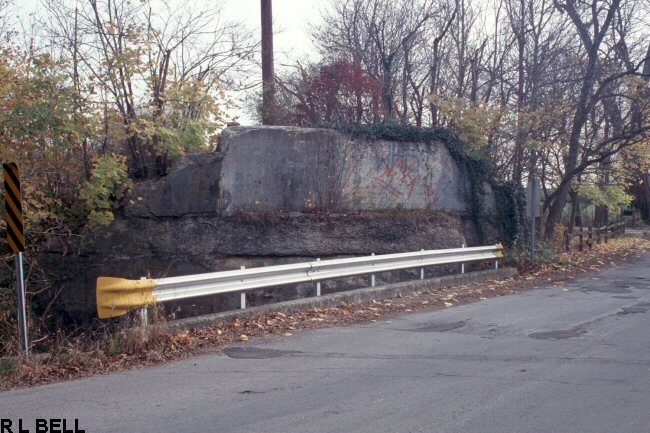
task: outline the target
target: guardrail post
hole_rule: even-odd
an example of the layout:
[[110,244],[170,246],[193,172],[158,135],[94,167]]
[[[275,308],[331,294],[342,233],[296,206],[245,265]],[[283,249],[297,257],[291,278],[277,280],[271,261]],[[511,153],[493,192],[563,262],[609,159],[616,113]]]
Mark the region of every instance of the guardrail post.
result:
[[[315,284],[315,288],[314,293],[317,297],[321,296],[321,282],[319,281],[318,280]],[[319,262],[320,262],[320,258],[317,258],[316,261]]]
[[497,270],[499,265],[498,264],[498,259],[495,259],[493,263],[493,269]]
[[[371,287],[375,287],[376,283],[375,275],[374,273],[370,275],[370,285]],[[371,253],[371,256],[375,256],[375,252]]]
[[[424,280],[425,272],[425,270],[423,266],[421,269],[420,267],[420,280]],[[425,249],[421,249],[422,253],[424,250]]]
[[[143,305],[140,309],[139,313],[141,326],[145,328],[148,324],[148,305]],[[148,277],[142,277],[139,279],[144,280],[148,279],[146,278]]]
[[[461,263],[461,274],[464,274],[465,272],[465,263],[463,263],[465,262]],[[465,248],[466,246],[464,242],[461,246],[461,248]]]
[[148,306],[143,306],[140,310],[140,318],[141,324],[144,328],[145,327],[148,325]]
[[593,243],[593,227],[590,225],[588,228],[588,234],[587,245],[590,251],[591,251]]
[[[245,309],[246,307],[246,292],[241,292],[240,295],[240,309]],[[245,266],[242,265],[240,268],[241,270],[245,270]]]

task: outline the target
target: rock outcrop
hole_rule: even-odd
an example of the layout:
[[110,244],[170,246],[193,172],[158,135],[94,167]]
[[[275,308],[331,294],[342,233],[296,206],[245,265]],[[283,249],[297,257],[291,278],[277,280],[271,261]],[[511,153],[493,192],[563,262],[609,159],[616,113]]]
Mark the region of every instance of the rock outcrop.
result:
[[[467,181],[443,145],[356,140],[331,130],[282,127],[237,127],[224,130],[218,153],[185,155],[177,160],[165,178],[136,184],[112,225],[102,229],[86,230],[78,241],[55,241],[39,260],[50,277],[52,288],[47,294],[60,315],[77,322],[86,322],[95,316],[95,280],[99,275],[132,278],[147,276],[155,278],[213,271],[343,256],[377,254],[452,247],[473,243],[473,226],[468,215]],[[234,295],[197,300],[183,304],[182,310],[191,314],[212,312],[236,304]],[[250,304],[295,297],[311,289],[299,286],[275,291],[262,291],[250,297]],[[323,291],[338,290],[359,280],[329,281]],[[451,267],[429,271],[433,275],[455,270]],[[401,279],[401,272],[382,276],[389,280]]]
[[468,209],[468,182],[442,143],[432,145],[374,140],[353,139],[334,130],[287,127],[237,127],[223,130],[219,153],[212,155],[186,155],[177,161],[166,178],[136,185],[124,215],[136,217],[212,214],[231,216],[241,211],[260,212],[283,212],[319,210],[330,211],[355,211],[405,209],[426,209],[464,215]]

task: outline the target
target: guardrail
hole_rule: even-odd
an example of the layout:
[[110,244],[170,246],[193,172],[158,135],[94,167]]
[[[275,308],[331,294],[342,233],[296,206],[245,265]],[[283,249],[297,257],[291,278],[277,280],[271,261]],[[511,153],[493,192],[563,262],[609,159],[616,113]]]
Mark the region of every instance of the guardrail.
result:
[[425,250],[414,252],[315,261],[292,264],[217,272],[165,278],[133,280],[110,277],[98,277],[96,287],[98,318],[118,317],[129,311],[159,302],[165,302],[209,295],[237,292],[241,292],[241,309],[246,307],[245,293],[250,290],[283,285],[310,282],[315,283],[315,295],[320,297],[320,281],[329,279],[359,275],[370,274],[370,285],[375,286],[374,273],[421,267],[420,278],[424,280],[424,267],[435,265],[493,260],[494,268],[498,268],[498,259],[503,258],[503,247],[498,244],[491,246],[434,250]]

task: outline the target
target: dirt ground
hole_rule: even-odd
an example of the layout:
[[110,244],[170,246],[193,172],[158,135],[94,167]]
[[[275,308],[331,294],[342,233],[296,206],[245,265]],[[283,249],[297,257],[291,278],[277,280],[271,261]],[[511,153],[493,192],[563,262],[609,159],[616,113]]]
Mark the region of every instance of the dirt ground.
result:
[[394,317],[418,311],[439,309],[511,294],[573,279],[642,255],[650,248],[650,241],[640,237],[623,237],[594,247],[590,252],[574,252],[555,255],[551,261],[539,260],[533,263],[524,258],[511,258],[504,264],[519,267],[520,276],[505,280],[488,280],[477,283],[419,291],[388,299],[379,299],[363,304],[342,304],[333,308],[315,308],[291,314],[272,313],[182,332],[170,331],[161,324],[149,326],[146,330],[134,328],[117,332],[101,331],[69,337],[62,336],[56,350],[46,354],[39,354],[21,362],[15,359],[0,360],[0,390],[27,387],[131,369],[216,352],[233,343],[248,342],[272,336],[290,336],[302,330],[389,320]]

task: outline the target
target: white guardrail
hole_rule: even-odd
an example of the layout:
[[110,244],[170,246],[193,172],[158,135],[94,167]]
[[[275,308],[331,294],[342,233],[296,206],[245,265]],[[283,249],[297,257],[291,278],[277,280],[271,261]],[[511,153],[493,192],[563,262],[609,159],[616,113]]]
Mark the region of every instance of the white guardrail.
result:
[[498,268],[498,259],[503,258],[503,247],[498,244],[490,246],[436,250],[425,250],[414,252],[356,257],[245,269],[165,278],[133,280],[109,277],[98,277],[97,282],[97,301],[98,317],[103,318],[120,316],[131,310],[160,302],[179,300],[202,296],[237,292],[241,292],[241,308],[246,308],[245,293],[250,290],[291,284],[312,282],[316,283],[315,295],[320,297],[320,281],[330,279],[367,274],[371,274],[370,287],[375,285],[374,273],[421,267],[420,278],[424,280],[424,267],[435,265],[493,260],[494,268]]

